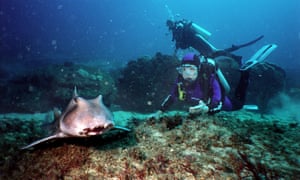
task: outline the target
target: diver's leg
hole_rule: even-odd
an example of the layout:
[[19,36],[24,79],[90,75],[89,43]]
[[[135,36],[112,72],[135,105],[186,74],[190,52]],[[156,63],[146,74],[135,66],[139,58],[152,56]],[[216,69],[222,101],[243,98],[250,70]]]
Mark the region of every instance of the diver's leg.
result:
[[250,75],[249,71],[241,71],[241,76],[237,87],[235,91],[235,95],[232,101],[233,110],[237,110],[242,108],[246,100],[246,96],[247,90],[249,83],[249,75]]

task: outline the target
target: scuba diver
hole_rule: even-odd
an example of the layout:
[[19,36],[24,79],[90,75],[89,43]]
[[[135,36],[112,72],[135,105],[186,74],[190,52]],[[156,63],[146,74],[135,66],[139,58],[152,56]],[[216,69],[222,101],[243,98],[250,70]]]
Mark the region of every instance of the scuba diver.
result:
[[163,112],[164,112],[176,101],[183,101],[189,105],[188,113],[193,114],[201,114],[203,113],[214,114],[221,111],[232,111],[242,109],[245,103],[247,90],[249,82],[250,69],[260,62],[264,59],[270,54],[270,50],[265,50],[272,45],[273,51],[276,47],[276,45],[272,44],[263,47],[254,54],[251,59],[240,68],[240,79],[234,93],[233,97],[228,96],[218,77],[216,67],[215,65],[208,61],[201,55],[201,59],[194,53],[187,53],[183,58],[179,67],[177,68],[178,76],[169,95],[165,99],[156,113],[155,116],[159,116]]
[[240,80],[234,98],[228,98],[223,91],[216,74],[215,67],[211,63],[205,62],[200,62],[199,56],[193,53],[188,53],[182,59],[180,67],[177,68],[178,76],[173,87],[171,92],[163,102],[158,112],[157,113],[159,114],[166,111],[175,101],[182,101],[186,102],[189,106],[189,113],[193,114],[204,113],[213,114],[218,112],[222,110],[228,111],[241,109],[245,101],[247,86],[248,88],[249,70],[242,71]]
[[[203,113],[214,114],[222,110],[227,111],[240,110],[243,106],[246,99],[246,93],[249,82],[249,72],[250,68],[263,61],[278,46],[274,44],[268,44],[259,49],[243,66],[241,62],[242,57],[230,53],[242,47],[248,46],[260,40],[263,36],[242,45],[232,45],[232,47],[222,50],[217,49],[207,41],[208,38],[211,34],[207,31],[194,23],[183,20],[182,21],[174,22],[168,19],[167,25],[173,34],[173,41],[176,41],[176,50],[180,48],[185,49],[189,47],[192,47],[200,52],[201,56],[191,53],[186,54],[182,59],[181,66],[177,68],[178,73],[178,77],[171,92],[163,102],[160,108],[154,116],[156,117],[169,108],[176,100],[183,101],[189,104],[189,113],[194,114]],[[239,82],[235,90],[234,97],[229,97],[226,95],[230,92],[230,87],[222,72],[218,67],[214,59],[220,56],[224,56],[230,59],[236,60],[241,67],[240,70],[241,74]]]
[[241,64],[241,56],[237,56],[231,53],[232,52],[244,47],[251,45],[262,39],[264,37],[263,35],[251,41],[241,45],[232,45],[232,47],[225,49],[218,49],[208,42],[208,39],[211,35],[211,33],[206,30],[198,25],[192,22],[193,21],[181,20],[179,21],[167,20],[166,24],[169,29],[172,33],[173,37],[172,36],[172,41],[175,41],[176,45],[176,50],[180,48],[182,49],[186,49],[190,47],[192,47],[202,54],[201,55],[206,57],[209,58],[214,58],[220,56],[225,56],[230,57],[234,59],[239,63]]

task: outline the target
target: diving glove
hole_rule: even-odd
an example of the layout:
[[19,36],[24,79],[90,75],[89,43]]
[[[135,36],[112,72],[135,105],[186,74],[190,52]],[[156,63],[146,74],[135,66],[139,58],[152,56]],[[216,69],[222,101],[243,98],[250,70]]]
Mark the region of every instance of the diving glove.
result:
[[201,100],[200,100],[198,105],[190,107],[189,109],[189,113],[192,114],[198,114],[207,113],[209,110],[208,106]]

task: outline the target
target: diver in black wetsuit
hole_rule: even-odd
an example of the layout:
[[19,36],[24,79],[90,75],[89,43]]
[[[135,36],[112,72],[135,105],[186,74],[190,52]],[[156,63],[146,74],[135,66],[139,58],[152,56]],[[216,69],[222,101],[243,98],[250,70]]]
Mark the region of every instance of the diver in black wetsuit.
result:
[[263,36],[261,36],[252,41],[249,42],[241,45],[232,45],[232,47],[224,49],[218,49],[208,42],[208,38],[211,34],[204,29],[199,26],[191,21],[183,20],[177,21],[167,20],[166,24],[171,32],[173,36],[172,41],[175,41],[176,45],[176,50],[180,48],[182,49],[186,49],[187,48],[192,47],[202,54],[201,55],[207,58],[214,58],[220,56],[226,56],[236,60],[240,65],[242,57],[240,56],[235,55],[230,52],[232,52],[241,48],[244,47],[251,45],[263,38]]

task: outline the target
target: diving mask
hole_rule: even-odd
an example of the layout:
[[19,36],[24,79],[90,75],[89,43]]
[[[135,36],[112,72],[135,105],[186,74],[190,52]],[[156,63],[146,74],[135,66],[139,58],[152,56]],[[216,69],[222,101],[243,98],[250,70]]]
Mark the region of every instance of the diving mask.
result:
[[178,73],[182,75],[183,79],[189,81],[193,81],[197,79],[198,75],[198,68],[194,65],[188,64],[185,64],[181,65],[181,66],[177,68]]

